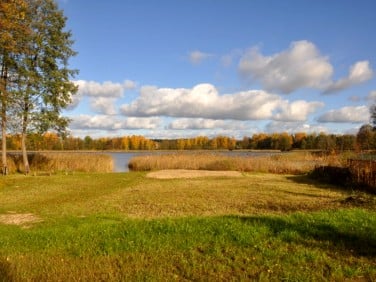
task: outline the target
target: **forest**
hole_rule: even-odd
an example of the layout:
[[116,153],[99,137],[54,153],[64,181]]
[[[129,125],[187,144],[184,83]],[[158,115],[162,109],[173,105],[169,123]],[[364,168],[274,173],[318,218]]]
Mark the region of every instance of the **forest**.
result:
[[[41,134],[33,133],[28,135],[27,141],[27,146],[31,151],[50,150],[242,150],[276,150],[287,151],[295,149],[335,151],[344,151],[353,150],[357,151],[366,150],[372,150],[376,149],[376,132],[371,125],[363,125],[356,135],[350,134],[339,135],[322,133],[315,133],[309,134],[302,132],[293,134],[285,133],[276,133],[270,134],[264,133],[260,133],[238,140],[233,137],[223,136],[218,136],[211,138],[204,136],[199,136],[191,138],[171,139],[149,139],[143,136],[137,135],[117,137],[104,137],[95,139],[89,136],[82,138],[71,136],[61,138],[58,134],[51,132]],[[21,150],[21,137],[18,133],[11,135],[7,135],[7,146],[9,150]]]

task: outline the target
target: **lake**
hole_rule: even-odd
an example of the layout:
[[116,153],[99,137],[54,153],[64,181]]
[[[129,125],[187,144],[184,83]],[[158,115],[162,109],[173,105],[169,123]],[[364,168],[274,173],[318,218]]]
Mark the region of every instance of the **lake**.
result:
[[[148,155],[171,154],[176,153],[176,151],[147,151],[145,152],[104,152],[104,154],[110,155],[114,161],[114,172],[129,172],[128,166],[130,159],[136,156]],[[237,151],[210,151],[210,153],[221,154],[229,156],[239,156],[243,157],[262,156],[273,154],[277,154],[280,152],[259,152]],[[194,151],[185,151],[182,153],[194,153],[196,154],[200,152]]]

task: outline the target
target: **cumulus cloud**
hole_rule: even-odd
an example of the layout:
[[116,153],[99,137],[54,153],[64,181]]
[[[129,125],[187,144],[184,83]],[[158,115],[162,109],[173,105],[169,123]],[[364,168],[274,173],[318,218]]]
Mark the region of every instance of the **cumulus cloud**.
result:
[[321,89],[328,85],[333,72],[333,68],[329,62],[327,57],[321,55],[319,51],[314,44],[308,41],[291,42],[289,49],[271,56],[263,56],[257,48],[250,49],[241,59],[239,65],[239,71],[242,76],[247,79],[260,81],[263,87],[269,91],[276,91],[288,94],[300,88],[308,87]]
[[369,108],[365,106],[355,106],[357,107],[347,106],[349,107],[345,107],[335,110],[331,110],[325,113],[318,118],[318,121],[326,123],[326,122],[341,123],[365,123],[369,122],[370,115],[369,110]]
[[169,129],[180,130],[189,130],[214,129],[218,128],[225,129],[230,130],[228,129],[235,130],[243,130],[247,128],[243,122],[235,121],[230,121],[218,120],[198,118],[180,118],[182,119],[177,119],[171,122],[168,127]]
[[90,101],[90,105],[93,110],[100,114],[115,114],[115,103],[117,99],[123,97],[125,91],[136,87],[136,83],[130,80],[126,80],[121,83],[115,83],[110,81],[106,81],[101,83],[94,81],[78,80],[73,82],[78,86],[78,91],[76,95],[72,96],[72,101],[67,109],[70,110],[74,109],[81,101],[85,97],[89,97]]
[[115,106],[116,99],[114,98],[100,97],[96,97],[98,98],[94,98],[90,99],[90,106],[93,111],[100,114],[111,115],[115,115],[117,112]]
[[123,96],[125,90],[134,88],[136,84],[132,81],[126,80],[122,83],[117,83],[109,81],[104,81],[106,82],[101,83],[94,81],[79,80],[74,82],[78,87],[78,95],[84,96],[95,97],[108,97],[119,98]]
[[106,115],[93,115],[95,116],[87,115],[80,115],[72,118],[72,121],[70,125],[71,129],[87,129],[106,130],[110,131],[114,130],[127,129],[154,129],[159,127],[161,122],[160,118],[155,117],[151,118],[139,118],[131,117],[124,119],[120,119],[113,117],[112,118]]
[[270,133],[281,132],[287,132],[291,134],[299,132],[313,133],[324,132],[328,132],[327,128],[317,124],[310,124],[299,122],[289,122],[273,121],[266,125],[266,131]]
[[354,85],[362,83],[372,78],[373,74],[373,70],[372,70],[368,61],[359,61],[350,67],[348,76],[339,80],[334,82],[327,87],[324,92],[325,94],[329,94],[337,92],[348,88]]
[[196,65],[200,64],[203,60],[207,59],[213,56],[212,54],[206,53],[197,50],[189,53],[189,60],[192,64]]
[[258,80],[267,91],[277,91],[287,94],[301,88],[314,88],[322,90],[324,94],[334,93],[364,82],[372,78],[373,72],[368,61],[359,61],[350,67],[348,76],[337,81],[332,81],[333,69],[332,65],[329,63],[328,58],[322,55],[314,44],[308,41],[292,42],[287,50],[268,56],[263,56],[257,48],[252,48],[241,57],[239,65],[239,71],[242,76],[248,80]]
[[313,113],[324,106],[324,103],[320,102],[308,102],[303,100],[300,100],[289,103],[285,101],[280,105],[281,111],[274,116],[274,120],[285,121],[304,121],[306,120],[308,115]]
[[[130,104],[121,105],[120,110],[124,115],[131,116],[145,117],[150,116],[167,116],[174,117],[214,119],[251,120],[271,119],[275,118],[279,120],[306,120],[306,115],[315,111],[322,104],[318,102],[308,102],[300,101],[291,104],[287,101],[282,99],[279,95],[271,94],[261,90],[252,90],[229,94],[220,95],[215,87],[210,84],[199,84],[191,89],[179,88],[159,88],[151,86],[141,88],[139,97]],[[298,106],[304,106],[303,111],[298,111]]]

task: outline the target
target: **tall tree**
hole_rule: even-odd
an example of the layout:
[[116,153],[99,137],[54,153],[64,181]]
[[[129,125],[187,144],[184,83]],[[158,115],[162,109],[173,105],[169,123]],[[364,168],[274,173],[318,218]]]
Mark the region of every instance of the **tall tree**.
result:
[[25,0],[1,0],[0,3],[0,100],[0,111],[2,142],[2,173],[7,175],[8,171],[6,154],[7,152],[6,142],[7,126],[7,113],[13,100],[13,92],[17,76],[17,72],[19,68],[19,57],[23,54],[27,53],[26,40],[30,34],[30,29],[26,15],[28,6]]
[[20,119],[21,143],[25,173],[29,173],[29,165],[27,155],[26,141],[28,130],[43,133],[52,128],[60,133],[64,133],[69,120],[60,115],[62,110],[68,105],[71,100],[71,96],[76,93],[77,88],[71,80],[78,71],[68,68],[68,60],[77,53],[72,48],[73,43],[71,31],[65,31],[66,23],[66,19],[54,0],[26,0],[28,6],[26,17],[30,27],[31,31],[27,38],[26,44],[26,51],[18,58],[17,87],[15,104],[14,108]]

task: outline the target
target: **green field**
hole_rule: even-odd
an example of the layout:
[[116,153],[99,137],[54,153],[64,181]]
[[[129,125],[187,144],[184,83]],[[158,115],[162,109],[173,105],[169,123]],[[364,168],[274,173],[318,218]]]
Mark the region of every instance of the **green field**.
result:
[[164,180],[147,178],[143,171],[124,174],[74,173],[70,175],[32,176],[11,175],[0,179],[0,281],[62,281],[232,281],[238,280],[286,281],[376,281],[376,196],[339,190],[334,187],[313,182],[304,176],[280,175],[261,173],[244,173],[242,177],[214,177]]

